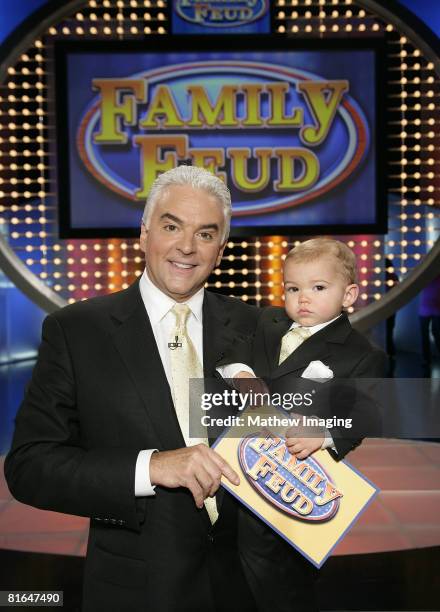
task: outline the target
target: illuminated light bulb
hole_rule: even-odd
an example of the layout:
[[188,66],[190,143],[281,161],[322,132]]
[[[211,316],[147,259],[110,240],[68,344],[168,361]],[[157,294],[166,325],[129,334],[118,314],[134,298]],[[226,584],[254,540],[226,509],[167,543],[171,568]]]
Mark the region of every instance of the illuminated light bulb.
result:
[[364,280],[361,281],[361,285],[364,286],[368,286],[368,281],[364,279]]

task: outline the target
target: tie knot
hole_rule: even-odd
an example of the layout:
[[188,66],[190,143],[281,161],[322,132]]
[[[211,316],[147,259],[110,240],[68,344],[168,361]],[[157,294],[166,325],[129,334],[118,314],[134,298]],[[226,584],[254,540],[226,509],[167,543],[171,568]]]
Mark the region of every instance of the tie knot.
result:
[[186,304],[179,304],[174,305],[172,309],[171,309],[175,317],[176,321],[176,327],[181,328],[185,328],[188,317],[191,311],[189,306]]
[[294,327],[296,328],[291,329],[289,333],[298,336],[302,339],[305,340],[310,337],[311,333],[309,328],[300,326]]

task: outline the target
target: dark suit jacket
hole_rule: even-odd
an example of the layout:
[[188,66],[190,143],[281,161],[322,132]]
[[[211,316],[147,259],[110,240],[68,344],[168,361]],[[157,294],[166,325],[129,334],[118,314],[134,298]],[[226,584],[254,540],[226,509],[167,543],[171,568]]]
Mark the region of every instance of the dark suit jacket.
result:
[[[325,401],[314,404],[308,411],[294,408],[295,412],[317,414],[324,403],[331,413],[343,417],[352,416],[355,423],[360,415],[361,421],[354,433],[337,435],[331,430],[337,452],[329,451],[337,459],[342,459],[346,453],[358,445],[364,434],[365,418],[374,417],[375,405],[361,393],[352,393],[353,388],[340,379],[355,378],[378,378],[384,376],[386,371],[386,356],[384,352],[372,346],[367,339],[352,328],[345,314],[306,340],[282,364],[278,365],[282,337],[288,330],[292,323],[282,308],[270,307],[262,311],[253,340],[235,342],[218,364],[237,362],[249,364],[257,375],[268,382],[271,393],[288,393],[294,390],[303,392],[318,387],[318,394],[324,393]],[[318,608],[314,584],[318,571],[305,559],[245,507],[239,509],[239,546],[242,563],[260,612],[270,609],[279,612],[317,612]],[[313,383],[309,380],[299,378],[311,361],[320,360],[333,371],[336,382]],[[267,585],[276,585],[277,597],[273,598],[273,591]]]
[[[374,346],[361,334],[353,329],[345,313],[332,323],[313,335],[301,344],[282,364],[278,365],[282,338],[292,324],[284,309],[279,307],[268,307],[261,312],[253,339],[244,341],[238,339],[218,364],[241,362],[251,366],[257,376],[267,380],[272,393],[305,392],[311,387],[319,389],[320,385],[299,378],[311,361],[321,361],[333,371],[334,381],[322,384],[322,397],[308,410],[309,414],[317,414],[316,410],[323,406],[331,412],[317,416],[329,416],[352,417],[355,428],[348,433],[337,428],[332,431],[338,453],[332,455],[337,459],[341,459],[360,442],[361,438],[372,432],[381,433],[377,422],[378,412],[365,393],[366,387],[360,391],[342,381],[345,379],[380,378],[386,375],[387,356],[382,350]],[[306,410],[294,410],[307,414]],[[344,412],[349,410],[350,414]]]
[[[231,588],[237,585],[238,605],[252,609],[238,563],[236,548],[236,503],[228,494],[218,492],[219,518],[213,529],[205,509],[197,510],[189,490],[156,487],[156,496],[135,499],[134,490],[135,467],[138,451],[147,448],[167,450],[185,446],[174,409],[169,387],[137,282],[125,291],[69,306],[47,317],[43,326],[42,342],[30,385],[16,419],[16,428],[11,450],[5,461],[5,473],[11,492],[19,501],[44,509],[91,517],[90,535],[85,570],[83,611],[205,612],[230,609]],[[206,292],[203,306],[204,364],[205,376],[213,375],[215,363],[234,338],[254,332],[258,310],[235,299]]]

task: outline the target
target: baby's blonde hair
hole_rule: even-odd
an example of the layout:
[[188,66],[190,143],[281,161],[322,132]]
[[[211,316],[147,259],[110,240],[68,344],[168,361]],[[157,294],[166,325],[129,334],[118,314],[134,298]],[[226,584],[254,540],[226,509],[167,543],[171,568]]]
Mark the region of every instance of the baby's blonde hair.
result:
[[352,250],[344,243],[334,239],[322,237],[318,237],[302,242],[291,250],[287,255],[285,261],[285,265],[288,261],[301,262],[307,262],[315,260],[323,256],[329,256],[334,257],[338,265],[338,272],[341,273],[348,284],[352,284],[357,283],[357,275],[356,258]]

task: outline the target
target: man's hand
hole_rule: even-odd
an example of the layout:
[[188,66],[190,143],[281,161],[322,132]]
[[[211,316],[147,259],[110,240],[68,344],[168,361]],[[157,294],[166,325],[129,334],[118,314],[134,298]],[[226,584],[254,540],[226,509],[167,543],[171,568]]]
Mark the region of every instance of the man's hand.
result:
[[[287,450],[301,460],[306,458],[314,452],[322,447],[325,437],[324,432],[316,428],[304,428],[291,428],[286,431],[286,442]],[[306,436],[308,432],[310,436]]]
[[214,496],[220,485],[222,474],[233,484],[238,485],[240,480],[238,475],[220,455],[204,444],[199,444],[194,446],[182,448],[176,450],[153,453],[150,462],[150,480],[152,485],[159,485],[169,488],[186,487],[191,491],[197,507],[202,509],[205,498]]

